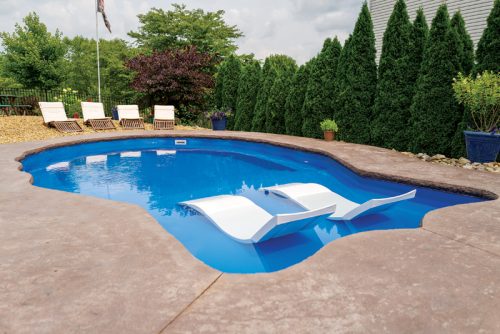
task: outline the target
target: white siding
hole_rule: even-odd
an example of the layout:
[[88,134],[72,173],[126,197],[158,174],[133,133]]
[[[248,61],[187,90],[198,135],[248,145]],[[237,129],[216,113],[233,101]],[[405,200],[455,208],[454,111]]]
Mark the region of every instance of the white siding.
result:
[[[415,18],[417,9],[423,7],[429,28],[440,4],[445,2],[448,6],[450,17],[459,9],[465,21],[467,30],[476,46],[486,26],[486,20],[493,6],[493,0],[407,0],[406,2],[410,18],[412,22]],[[387,22],[392,12],[396,0],[371,0],[369,3],[373,22],[376,41],[377,58],[380,56],[382,44],[383,35],[386,28]]]

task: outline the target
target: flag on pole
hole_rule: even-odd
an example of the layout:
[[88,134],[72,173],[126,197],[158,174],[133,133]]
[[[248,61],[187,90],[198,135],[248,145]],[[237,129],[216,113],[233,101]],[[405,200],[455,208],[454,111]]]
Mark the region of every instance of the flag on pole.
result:
[[101,13],[102,13],[102,18],[103,16],[104,23],[109,32],[111,33],[111,29],[110,24],[105,13],[104,8],[104,0],[97,0],[98,2],[97,11]]

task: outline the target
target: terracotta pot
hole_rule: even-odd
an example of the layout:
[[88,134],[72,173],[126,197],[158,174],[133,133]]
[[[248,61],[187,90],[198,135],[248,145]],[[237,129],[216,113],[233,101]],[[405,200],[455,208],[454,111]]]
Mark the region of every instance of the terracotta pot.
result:
[[335,138],[335,132],[331,131],[324,131],[324,137],[325,141],[333,141]]
[[79,113],[76,112],[73,114],[73,118],[78,119],[79,117]]

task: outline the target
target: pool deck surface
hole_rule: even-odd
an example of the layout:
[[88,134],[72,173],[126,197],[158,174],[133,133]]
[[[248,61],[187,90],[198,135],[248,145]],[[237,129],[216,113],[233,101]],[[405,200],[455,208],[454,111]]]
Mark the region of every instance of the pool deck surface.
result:
[[424,217],[421,228],[360,233],[336,240],[302,263],[276,273],[247,275],[224,274],[208,267],[196,259],[143,209],[134,205],[35,187],[30,184],[30,175],[18,170],[21,165],[15,160],[26,152],[52,145],[102,139],[155,136],[236,138],[266,142],[324,153],[362,174],[493,197],[500,193],[500,175],[422,162],[394,151],[368,146],[258,133],[196,131],[134,131],[59,138],[38,142],[0,145],[0,333],[495,333],[500,333],[500,200],[449,207],[431,212]]

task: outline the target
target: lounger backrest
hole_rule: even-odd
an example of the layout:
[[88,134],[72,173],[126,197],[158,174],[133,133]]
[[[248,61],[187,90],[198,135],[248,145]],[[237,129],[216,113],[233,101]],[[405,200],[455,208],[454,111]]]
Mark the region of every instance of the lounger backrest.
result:
[[160,120],[174,120],[175,116],[175,110],[174,106],[168,105],[155,105],[154,108],[154,115],[155,119]]
[[85,122],[90,119],[101,119],[105,118],[104,108],[102,103],[94,102],[81,102],[82,111],[83,115],[83,119]]
[[66,121],[68,120],[65,112],[63,103],[61,102],[39,102],[39,104],[42,114],[45,123],[49,123],[55,121]]
[[118,116],[119,120],[123,119],[138,119],[140,118],[138,105],[119,105],[117,106]]

